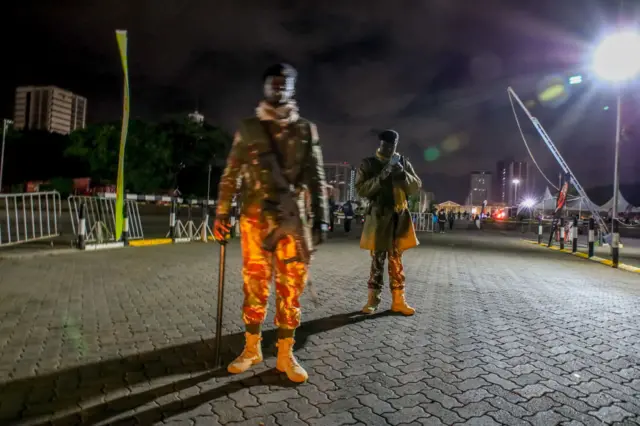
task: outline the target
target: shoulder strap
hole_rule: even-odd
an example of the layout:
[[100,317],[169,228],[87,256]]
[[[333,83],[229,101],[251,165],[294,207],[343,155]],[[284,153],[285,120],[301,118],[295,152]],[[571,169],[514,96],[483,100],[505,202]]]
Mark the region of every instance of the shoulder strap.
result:
[[281,183],[276,186],[287,185],[291,184],[283,172],[283,165],[282,156],[273,139],[265,122],[263,122],[256,117],[251,117],[241,121],[240,131],[243,138],[253,143],[257,150],[259,156],[273,155],[275,157],[279,170],[271,170],[272,172],[279,173],[275,180]]
[[[266,138],[269,144],[271,152],[275,157],[281,171],[285,170],[284,169],[284,161],[282,157],[282,154],[275,142],[271,133],[269,130],[267,122],[260,121],[260,125],[261,125]],[[282,173],[285,180],[289,183],[284,173]]]

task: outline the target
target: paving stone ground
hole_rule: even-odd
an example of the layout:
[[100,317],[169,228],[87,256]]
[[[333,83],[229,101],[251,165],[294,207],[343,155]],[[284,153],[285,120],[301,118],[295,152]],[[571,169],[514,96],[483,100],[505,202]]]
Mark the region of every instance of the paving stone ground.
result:
[[[297,356],[310,372],[310,382],[295,386],[274,371],[274,331],[270,325],[265,334],[265,363],[240,376],[229,376],[212,364],[216,306],[217,246],[201,244],[165,246],[0,261],[0,424],[81,424],[260,425],[446,425],[459,424],[556,425],[637,424],[640,419],[640,279],[637,275],[527,245],[511,238],[468,232],[423,236],[423,245],[405,254],[409,300],[419,312],[411,318],[389,314],[389,294],[385,294],[381,313],[368,317],[357,314],[365,299],[369,260],[354,238],[337,238],[320,249],[312,272],[321,304],[315,306],[308,294],[304,297],[304,324],[298,332]],[[238,245],[230,245],[224,316],[224,353],[227,361],[242,348],[240,262]]]

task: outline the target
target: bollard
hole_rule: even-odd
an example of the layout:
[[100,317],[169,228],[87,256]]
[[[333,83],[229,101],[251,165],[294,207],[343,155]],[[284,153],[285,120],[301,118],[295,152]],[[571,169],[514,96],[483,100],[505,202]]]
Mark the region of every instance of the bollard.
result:
[[206,206],[203,202],[203,216],[201,230],[201,241],[205,243],[209,242],[208,241],[207,231],[209,227],[209,208],[208,203]]
[[563,250],[564,250],[565,246],[565,220],[564,218],[560,218],[560,244],[560,249]]
[[573,218],[572,237],[572,252],[575,253],[577,252],[578,244],[578,218],[577,216]]
[[543,231],[542,219],[540,217],[538,220],[538,244],[540,244],[542,243]]
[[122,239],[124,246],[128,246],[129,244],[129,239],[128,235],[129,231],[128,205],[125,198],[123,213],[123,226]]
[[78,237],[78,248],[85,251],[86,245],[86,206],[84,202],[80,206],[79,216]]
[[594,256],[594,252],[595,232],[595,220],[592,218],[589,219],[588,230],[588,257],[590,258]]
[[172,200],[170,210],[170,223],[169,238],[174,239],[175,237],[176,214],[175,212],[176,210],[176,204],[175,200]]
[[619,262],[619,246],[620,242],[619,227],[619,221],[614,217],[612,224],[612,238],[611,242],[612,252],[612,265],[614,268],[618,268]]

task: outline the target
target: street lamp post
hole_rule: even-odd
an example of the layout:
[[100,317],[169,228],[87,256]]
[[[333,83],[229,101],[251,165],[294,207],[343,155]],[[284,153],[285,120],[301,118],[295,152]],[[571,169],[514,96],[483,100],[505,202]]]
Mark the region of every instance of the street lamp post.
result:
[[4,157],[6,137],[7,130],[9,125],[13,124],[13,121],[8,119],[3,119],[2,145],[0,155],[0,194],[2,191],[3,176],[4,166]]
[[207,209],[209,205],[210,195],[211,175],[212,170],[212,166],[210,163],[208,166],[208,172],[207,191]]
[[617,267],[619,251],[618,215],[619,187],[619,149],[621,136],[622,94],[621,83],[630,80],[640,73],[640,34],[631,30],[623,30],[604,39],[595,51],[593,68],[596,74],[600,77],[616,84],[617,99],[616,124],[616,130],[614,146],[614,168],[613,191],[612,222],[612,240],[611,244],[613,255],[613,264]]
[[514,184],[514,205],[517,205],[517,196],[518,186],[520,182],[520,180],[518,179],[513,179],[512,183]]

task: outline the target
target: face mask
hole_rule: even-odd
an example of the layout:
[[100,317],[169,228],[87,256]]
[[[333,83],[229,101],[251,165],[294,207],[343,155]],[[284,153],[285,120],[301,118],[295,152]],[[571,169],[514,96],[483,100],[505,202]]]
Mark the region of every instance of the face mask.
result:
[[295,80],[296,79],[276,76],[277,77],[269,77],[265,80],[264,87],[264,96],[267,101],[274,104],[285,104],[293,97],[295,89]]

